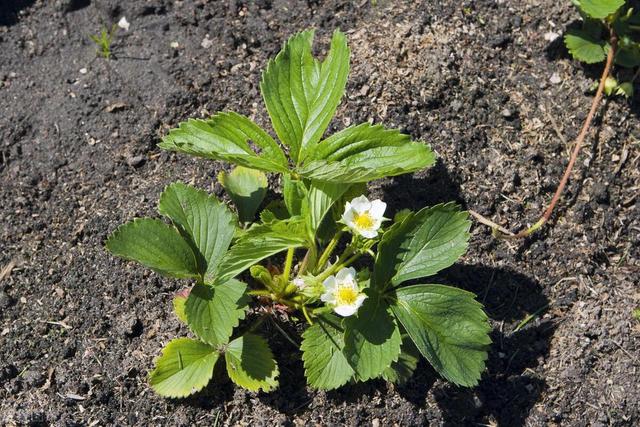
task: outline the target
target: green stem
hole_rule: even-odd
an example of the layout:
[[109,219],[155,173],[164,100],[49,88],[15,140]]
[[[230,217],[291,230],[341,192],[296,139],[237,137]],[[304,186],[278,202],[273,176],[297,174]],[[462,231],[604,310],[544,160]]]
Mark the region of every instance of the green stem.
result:
[[283,278],[283,279],[286,284],[289,280],[291,270],[293,262],[293,258],[295,249],[293,248],[289,248],[287,252],[284,269]]
[[338,243],[344,231],[340,230],[334,236],[325,249],[320,258],[317,264],[317,267],[322,268],[326,264]]
[[[344,261],[341,262],[340,260],[334,265],[328,269],[323,272],[323,273],[315,278],[320,282],[324,281],[325,279],[341,269],[347,267],[363,255],[360,253],[356,253]],[[345,257],[343,253],[343,258]]]

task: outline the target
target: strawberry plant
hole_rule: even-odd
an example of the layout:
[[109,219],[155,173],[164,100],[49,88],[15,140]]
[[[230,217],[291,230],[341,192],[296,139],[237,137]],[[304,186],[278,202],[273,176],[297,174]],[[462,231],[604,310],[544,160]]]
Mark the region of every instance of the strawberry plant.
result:
[[565,188],[603,95],[621,95],[627,97],[633,96],[633,80],[620,83],[610,74],[614,65],[629,68],[640,66],[640,13],[636,13],[628,0],[572,0],[573,4],[577,7],[582,19],[581,28],[567,30],[564,39],[565,45],[574,59],[589,64],[604,63],[604,67],[588,114],[576,140],[567,166],[551,201],[538,221],[531,226],[515,234],[475,212],[471,211],[474,217],[481,222],[492,227],[495,235],[508,239],[528,237],[542,227],[550,218]]
[[[395,130],[365,123],[323,137],[345,91],[350,55],[345,34],[335,31],[327,57],[321,61],[312,56],[313,31],[305,31],[290,38],[264,71],[260,87],[278,141],[245,116],[225,111],[205,120],[190,119],[169,132],[160,145],[163,149],[236,164],[232,172],[217,177],[234,204],[235,210],[203,191],[182,183],[169,184],[160,197],[158,212],[167,219],[139,218],[120,226],[108,239],[105,247],[114,254],[140,263],[165,276],[188,280],[191,286],[174,297],[173,304],[177,317],[187,324],[194,337],[175,338],[166,345],[149,377],[152,388],[163,397],[184,397],[202,389],[212,378],[217,365],[238,385],[249,390],[269,391],[278,386],[279,366],[264,333],[267,324],[298,346],[298,342],[281,322],[306,325],[299,344],[308,384],[317,389],[334,389],[350,382],[381,378],[394,382],[404,382],[413,372],[422,354],[439,374],[456,385],[471,386],[477,384],[485,365],[490,328],[487,317],[473,294],[452,286],[431,283],[427,278],[452,265],[467,249],[470,224],[467,213],[451,202],[411,212],[403,209],[391,219],[385,217],[387,204],[365,197],[367,181],[414,172],[431,166],[436,159],[429,146]],[[265,173],[279,174],[282,184],[282,200],[273,200],[261,211],[268,183]]]

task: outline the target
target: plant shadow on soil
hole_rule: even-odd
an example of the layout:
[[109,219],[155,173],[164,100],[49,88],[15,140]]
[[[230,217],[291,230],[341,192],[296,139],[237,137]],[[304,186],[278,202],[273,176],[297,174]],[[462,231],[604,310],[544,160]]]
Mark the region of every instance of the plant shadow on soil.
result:
[[[522,426],[529,412],[538,400],[546,385],[544,380],[536,377],[532,370],[547,356],[555,327],[552,323],[533,320],[517,332],[508,332],[502,328],[511,330],[528,315],[546,307],[549,303],[538,283],[527,276],[507,268],[495,268],[483,265],[456,264],[428,280],[433,283],[451,284],[475,293],[495,325],[491,336],[493,343],[490,348],[486,372],[477,388],[468,389],[445,384],[432,391],[447,425],[462,425],[472,422],[496,420],[499,425]],[[302,363],[296,348],[284,339],[267,321],[268,329],[262,333],[273,338],[270,342],[280,364],[280,388],[270,393],[261,393],[257,396],[263,403],[290,417],[303,412],[315,397],[307,390]],[[421,177],[397,177],[382,187],[383,197],[390,205],[415,209],[449,201],[465,204],[456,180],[440,162]],[[393,387],[401,397],[412,404],[417,410],[426,406],[427,395],[438,379],[437,373],[423,359],[409,382],[401,386],[391,386],[380,380],[354,384],[326,393],[326,400],[337,405],[373,399],[377,391],[384,396]],[[177,403],[209,409],[234,399],[234,386],[220,374],[202,393]],[[282,325],[291,336],[295,336],[295,327],[288,325]]]
[[[503,328],[515,329],[516,325],[530,314],[547,307],[549,303],[540,284],[525,275],[508,268],[495,268],[490,266],[456,264],[433,277],[428,282],[454,285],[475,293],[483,304],[494,325],[500,325],[491,334],[493,343],[490,349],[487,370],[477,388],[468,389],[447,385],[434,390],[434,395],[447,425],[462,425],[472,422],[488,422],[494,420],[500,425],[522,426],[529,412],[538,400],[546,385],[545,381],[534,376],[532,370],[548,355],[551,339],[556,326],[549,322],[531,322],[517,332],[507,332]],[[406,176],[398,177],[383,189],[384,197],[392,205],[416,209],[450,201],[466,206],[456,177],[450,174],[442,162],[438,163],[421,177]],[[437,374],[423,361],[413,378],[404,386],[397,388],[400,394],[418,407],[424,405],[425,397],[437,378]]]

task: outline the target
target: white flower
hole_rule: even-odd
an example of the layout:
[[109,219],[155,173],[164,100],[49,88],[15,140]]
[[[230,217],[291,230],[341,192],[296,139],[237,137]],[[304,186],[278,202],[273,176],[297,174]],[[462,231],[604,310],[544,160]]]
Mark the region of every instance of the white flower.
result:
[[355,314],[367,297],[365,294],[361,293],[355,278],[356,272],[354,268],[343,268],[334,276],[330,276],[323,281],[324,292],[321,296],[321,300],[327,304],[332,305],[335,312],[341,316],[346,317]]
[[298,278],[293,279],[292,283],[299,289],[297,290],[302,290],[306,288],[307,286],[306,281],[305,283],[304,279],[298,277]]
[[129,22],[127,21],[126,17],[123,16],[119,21],[117,25],[122,29],[123,29],[126,31],[128,31],[130,26]]
[[384,218],[383,216],[386,209],[386,204],[379,199],[370,201],[364,195],[356,198],[351,201],[346,203],[345,210],[342,216],[342,222],[348,226],[353,232],[357,233],[366,238],[371,239],[377,237],[378,231]]

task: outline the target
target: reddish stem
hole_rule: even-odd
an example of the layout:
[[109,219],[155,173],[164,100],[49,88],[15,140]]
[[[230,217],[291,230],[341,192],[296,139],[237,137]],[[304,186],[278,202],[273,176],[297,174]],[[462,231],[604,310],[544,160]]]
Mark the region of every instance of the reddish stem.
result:
[[612,30],[610,40],[610,48],[608,52],[605,66],[595,95],[592,102],[590,110],[586,118],[579,135],[576,139],[574,148],[567,166],[555,193],[550,203],[541,218],[532,226],[515,234],[508,234],[498,231],[494,226],[494,232],[498,237],[506,239],[515,239],[527,237],[542,227],[549,219],[563,192],[570,177],[571,173],[583,144],[602,97],[606,80],[610,73],[613,63],[617,46],[617,37]]

